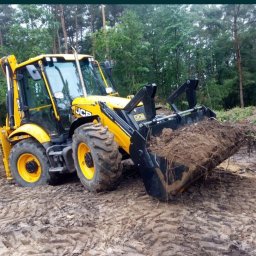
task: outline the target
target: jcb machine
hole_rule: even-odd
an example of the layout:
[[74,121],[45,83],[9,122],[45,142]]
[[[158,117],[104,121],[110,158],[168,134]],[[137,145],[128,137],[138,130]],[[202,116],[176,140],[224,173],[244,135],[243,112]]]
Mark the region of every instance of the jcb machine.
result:
[[[15,180],[19,185],[29,187],[51,183],[58,173],[76,172],[83,185],[90,191],[99,191],[112,189],[116,186],[121,174],[121,160],[130,157],[140,172],[148,194],[161,199],[169,198],[166,187],[175,182],[182,177],[182,170],[177,169],[171,179],[167,174],[167,166],[163,160],[147,150],[147,140],[150,136],[160,134],[163,128],[170,128],[175,129],[186,124],[199,121],[206,117],[212,117],[216,115],[209,109],[202,106],[196,107],[194,94],[198,81],[190,80],[176,90],[168,99],[175,113],[167,116],[157,115],[154,100],[157,88],[155,84],[147,84],[131,99],[119,97],[112,84],[109,69],[102,69],[98,62],[91,56],[75,54],[41,55],[18,64],[14,55],[1,58],[1,66],[6,76],[7,86],[6,108],[7,112],[5,125],[1,129],[1,135],[2,155],[7,178]],[[187,93],[190,109],[179,113],[173,102],[183,92]],[[186,183],[177,189],[182,190]],[[187,183],[191,182],[188,176]]]

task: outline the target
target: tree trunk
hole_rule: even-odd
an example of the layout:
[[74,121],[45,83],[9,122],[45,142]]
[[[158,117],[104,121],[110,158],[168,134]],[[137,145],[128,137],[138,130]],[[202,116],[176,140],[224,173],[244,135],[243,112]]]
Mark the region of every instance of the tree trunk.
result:
[[[176,81],[179,85],[180,80],[179,82],[179,51],[178,46],[176,46],[174,51],[175,53],[175,60],[176,76]],[[177,29],[176,27],[174,32],[175,36],[175,43],[177,44],[178,39],[177,38]]]
[[61,49],[61,45],[60,38],[59,31],[57,28],[57,41],[58,45],[59,53],[62,53]]
[[1,29],[0,30],[0,46],[3,47],[3,37]]
[[78,24],[77,15],[78,11],[78,7],[76,4],[75,22],[75,48],[77,52],[78,50]]
[[92,37],[92,56],[94,56],[95,58],[95,54],[96,42],[94,32],[95,32],[94,29],[94,16],[92,11],[92,14],[90,16],[90,22]]
[[240,102],[240,107],[243,108],[244,108],[244,104],[243,89],[243,81],[241,60],[240,43],[239,39],[237,21],[240,9],[240,5],[235,5],[234,13],[233,28],[234,39],[234,43],[236,54],[237,70],[238,68],[239,84]]
[[54,8],[54,5],[49,5],[49,13],[54,13],[54,20],[52,30],[53,42],[52,49],[52,53],[55,54],[57,53],[57,49],[56,44],[57,44],[56,39],[57,36],[56,35],[55,23],[56,17],[56,11],[55,13],[56,8]]
[[64,53],[68,53],[67,35],[67,33],[65,25],[64,10],[63,5],[61,4],[59,5],[60,9],[61,25],[62,26],[64,41],[64,49],[65,47]]
[[105,6],[102,4],[101,6],[102,14],[103,30],[105,38],[106,52],[107,59],[111,60],[110,59],[110,55],[108,41],[106,28],[106,24],[105,11]]
[[82,43],[83,35],[83,27],[81,25],[80,30],[80,40]]
[[55,54],[57,53],[56,44],[56,36],[54,32],[53,39],[53,50],[52,48],[53,54]]

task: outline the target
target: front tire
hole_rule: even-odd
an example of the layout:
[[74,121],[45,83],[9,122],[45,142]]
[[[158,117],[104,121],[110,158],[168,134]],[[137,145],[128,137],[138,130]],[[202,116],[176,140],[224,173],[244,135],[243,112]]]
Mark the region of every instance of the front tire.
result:
[[49,171],[50,166],[46,154],[44,147],[35,140],[31,138],[20,141],[13,146],[10,153],[9,161],[10,165],[11,173],[17,184],[24,187],[33,187],[37,186],[51,183],[51,177]]
[[121,155],[119,151],[117,143],[114,140],[114,136],[109,132],[107,128],[102,126],[101,124],[96,124],[90,123],[81,126],[75,130],[73,137],[72,150],[73,148],[73,157],[78,176],[82,184],[90,191],[96,192],[110,190],[114,189],[117,185],[122,172],[121,167]]

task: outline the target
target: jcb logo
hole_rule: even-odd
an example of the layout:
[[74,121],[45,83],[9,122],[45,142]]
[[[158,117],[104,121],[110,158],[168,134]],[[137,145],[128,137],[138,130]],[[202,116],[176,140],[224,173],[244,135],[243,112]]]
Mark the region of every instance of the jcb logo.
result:
[[142,113],[138,113],[140,114],[135,114],[134,117],[135,121],[139,122],[140,121],[146,120],[146,118],[144,114]]
[[77,114],[83,117],[90,116],[92,115],[92,113],[80,108],[76,108],[76,114]]

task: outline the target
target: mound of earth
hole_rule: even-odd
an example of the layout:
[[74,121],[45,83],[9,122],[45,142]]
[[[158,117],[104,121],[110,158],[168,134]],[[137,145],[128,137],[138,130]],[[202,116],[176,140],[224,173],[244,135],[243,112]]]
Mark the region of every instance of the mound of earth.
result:
[[227,123],[220,123],[215,120],[204,120],[204,121],[192,124],[176,130],[168,129],[163,129],[162,134],[158,137],[151,138],[150,143],[149,150],[168,162],[167,173],[164,175],[168,176],[168,186],[165,190],[172,195],[175,195],[180,192],[195,180],[203,175],[237,152],[245,140],[246,136],[243,128],[238,126]]

